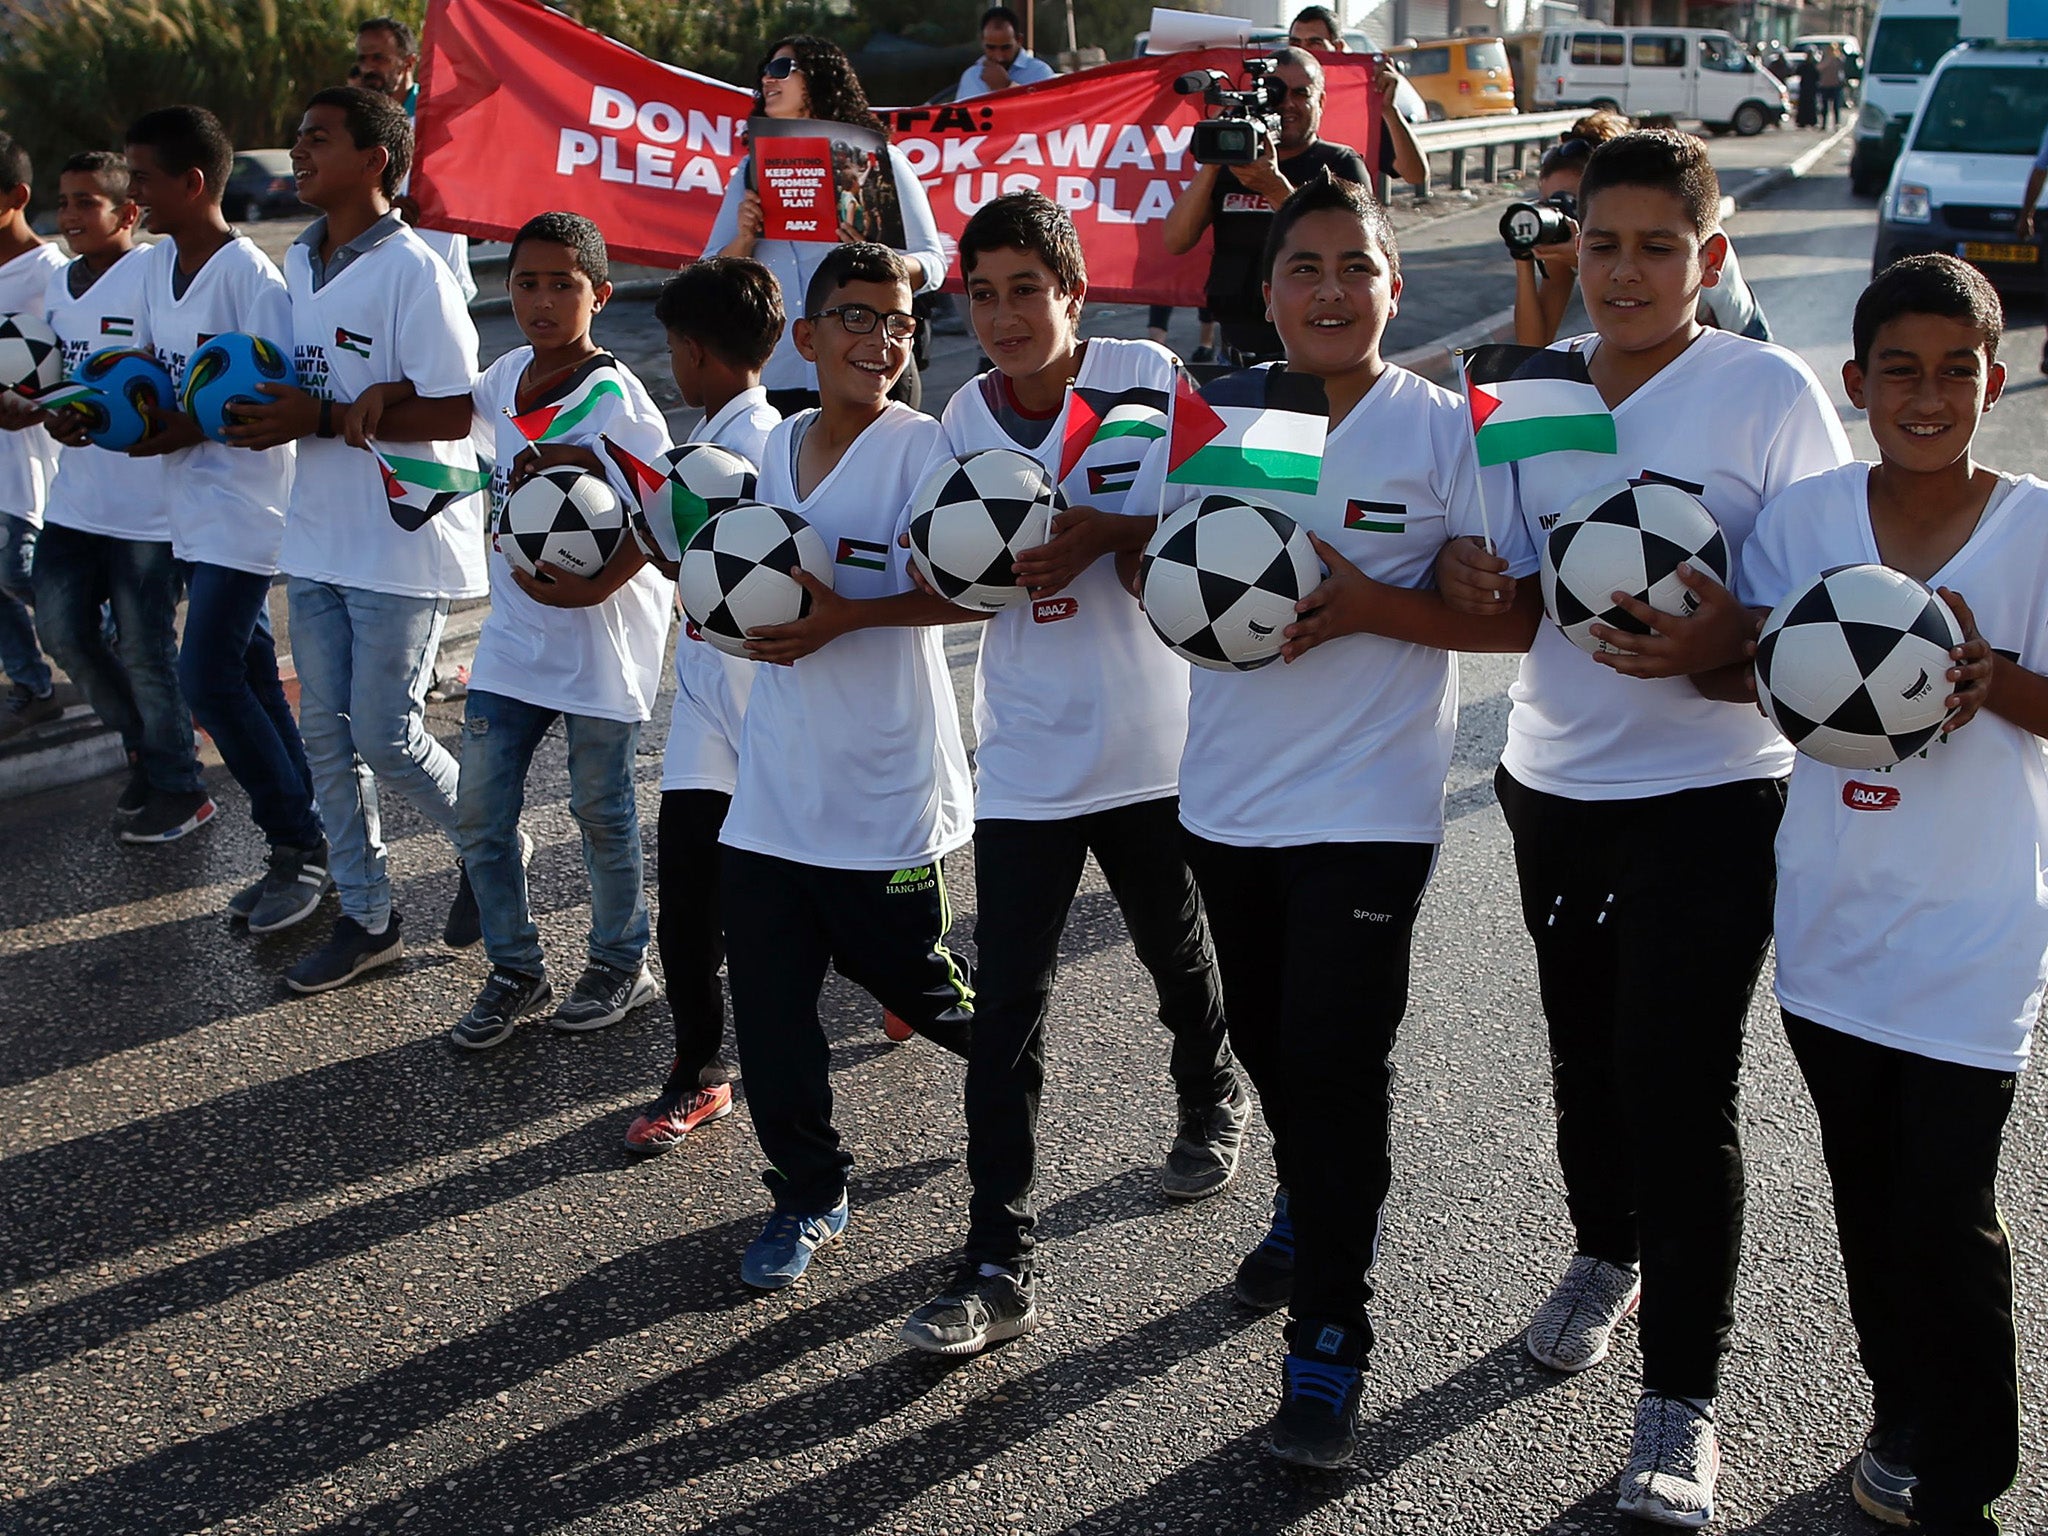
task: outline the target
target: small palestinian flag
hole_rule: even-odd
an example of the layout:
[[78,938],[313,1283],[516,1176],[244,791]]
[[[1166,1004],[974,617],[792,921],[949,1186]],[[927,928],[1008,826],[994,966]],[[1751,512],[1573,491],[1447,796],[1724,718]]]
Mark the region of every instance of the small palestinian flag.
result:
[[542,401],[521,414],[507,409],[505,414],[530,444],[562,441],[596,414],[623,407],[629,398],[615,357],[602,353],[586,362],[547,394]]
[[838,542],[834,563],[868,570],[881,571],[888,569],[888,549],[886,544],[843,537]]
[[1347,500],[1344,521],[1346,530],[1392,534],[1400,534],[1406,531],[1407,506],[1401,503],[1377,502],[1353,498]]
[[669,482],[665,472],[647,464],[605,435],[600,434],[599,443],[629,488],[644,517],[653,517],[654,499]]
[[1619,452],[1614,421],[1578,352],[1504,345],[1483,346],[1462,354],[1461,359],[1480,466],[1490,466],[1558,451]]
[[372,443],[371,451],[380,468],[392,520],[406,532],[417,531],[451,504],[484,489],[489,484],[489,474],[477,467],[443,464],[433,460],[392,456]]
[[61,383],[38,393],[34,399],[35,406],[50,411],[71,407],[85,409],[92,399],[101,393],[94,386],[73,380]]
[[366,359],[371,355],[372,338],[367,335],[353,332],[341,327],[336,327],[334,341],[337,350],[346,351]]
[[134,334],[135,320],[131,317],[107,315],[100,319],[100,332],[102,336],[121,338],[132,338]]
[[1327,399],[1321,379],[1272,366],[1227,374],[1197,391],[1184,374],[1178,384],[1170,419],[1167,480],[1172,483],[1263,492],[1315,493],[1319,485],[1328,420]]
[[[1075,388],[1070,391],[1063,429],[1060,468],[1057,480],[1063,484],[1094,445],[1122,440],[1131,443],[1133,460],[1142,457],[1145,443],[1165,435],[1170,399],[1163,390],[1136,388],[1120,391]],[[1091,482],[1091,490],[1128,488],[1128,477],[1122,487],[1095,487]]]

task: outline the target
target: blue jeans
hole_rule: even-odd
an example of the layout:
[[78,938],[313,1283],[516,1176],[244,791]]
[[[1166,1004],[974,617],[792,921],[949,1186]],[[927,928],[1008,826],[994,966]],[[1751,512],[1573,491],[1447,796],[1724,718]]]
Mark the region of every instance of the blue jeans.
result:
[[54,685],[53,674],[38,645],[30,610],[34,602],[32,574],[39,531],[23,518],[10,514],[0,514],[0,667],[13,682],[26,687],[39,698],[48,694]]
[[427,819],[454,839],[457,762],[424,726],[424,699],[450,603],[445,599],[410,597],[292,577],[287,587],[295,659],[301,687],[301,724],[329,836],[330,870],[339,891],[342,913],[376,931],[391,911],[390,887],[379,812],[379,780],[401,791]]
[[630,974],[641,967],[651,937],[633,766],[641,724],[563,713],[501,695],[473,691],[468,695],[461,774],[459,842],[478,906],[487,954],[494,965],[535,976],[544,971],[539,931],[532,917],[517,831],[529,766],[542,739],[557,717],[563,721],[568,744],[569,808],[579,824],[591,892],[592,921],[587,939],[589,959]]
[[213,739],[228,769],[249,796],[251,816],[273,846],[314,847],[323,837],[304,746],[281,683],[267,603],[271,577],[197,562],[190,567],[185,630],[177,664],[178,680],[195,718]]
[[[50,524],[39,538],[34,571],[36,625],[44,647],[78,685],[105,724],[118,732],[129,755],[143,766],[152,788],[164,793],[191,793],[202,786],[190,711],[178,680],[175,612],[183,581],[169,541],[134,541]],[[112,606],[119,651],[109,645],[101,605]]]

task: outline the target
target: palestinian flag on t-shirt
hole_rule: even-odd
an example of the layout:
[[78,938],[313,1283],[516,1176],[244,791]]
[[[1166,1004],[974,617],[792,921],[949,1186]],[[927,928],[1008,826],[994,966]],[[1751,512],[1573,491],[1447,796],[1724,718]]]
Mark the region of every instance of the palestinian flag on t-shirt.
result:
[[392,520],[406,532],[416,531],[451,504],[486,488],[490,475],[478,467],[444,464],[434,460],[391,455],[373,443],[370,449],[380,468]]
[[1480,466],[1489,466],[1557,451],[1619,452],[1614,419],[1589,376],[1584,358],[1577,352],[1502,344],[1479,347],[1462,354],[1461,359]]
[[1163,390],[1138,387],[1121,391],[1077,388],[1070,390],[1063,427],[1061,456],[1057,481],[1063,483],[1074,471],[1082,457],[1095,445],[1120,440],[1130,442],[1133,458],[1142,458],[1147,441],[1165,436],[1170,399]]
[[1197,391],[1185,374],[1179,380],[1170,418],[1167,478],[1170,483],[1313,495],[1319,485],[1328,420],[1327,398],[1321,379],[1272,366],[1226,374]]
[[518,414],[507,408],[506,415],[529,443],[564,441],[574,429],[610,404],[613,408],[625,406],[628,396],[618,363],[611,355],[602,353],[584,363],[558,385],[548,391],[541,402]]

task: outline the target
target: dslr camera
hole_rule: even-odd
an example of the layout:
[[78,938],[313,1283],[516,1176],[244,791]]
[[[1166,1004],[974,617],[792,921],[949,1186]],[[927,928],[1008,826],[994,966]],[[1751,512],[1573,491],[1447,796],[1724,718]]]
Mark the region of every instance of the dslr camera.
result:
[[1276,64],[1268,58],[1246,59],[1243,70],[1251,83],[1249,89],[1233,89],[1228,76],[1217,70],[1194,71],[1177,78],[1174,89],[1181,95],[1199,95],[1219,112],[1194,126],[1191,150],[1197,164],[1230,166],[1252,164],[1263,156],[1267,140],[1277,141],[1281,130],[1279,108],[1286,98],[1287,85],[1275,75]]
[[1577,202],[1574,193],[1559,191],[1537,201],[1520,201],[1507,205],[1499,224],[1499,231],[1510,254],[1516,260],[1533,260],[1532,252],[1537,246],[1564,243],[1576,235]]

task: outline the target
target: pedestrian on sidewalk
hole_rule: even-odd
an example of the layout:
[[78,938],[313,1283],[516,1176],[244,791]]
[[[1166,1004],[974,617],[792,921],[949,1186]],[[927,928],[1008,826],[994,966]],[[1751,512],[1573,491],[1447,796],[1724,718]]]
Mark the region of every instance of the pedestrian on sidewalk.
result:
[[1824,46],[1817,68],[1817,82],[1819,94],[1819,125],[1825,128],[1838,127],[1840,123],[1845,75],[1845,61],[1838,45],[1830,43]]
[[1813,52],[1809,50],[1800,53],[1796,70],[1797,97],[1796,102],[1796,126],[1803,128],[1816,127],[1818,111],[1820,70]]

